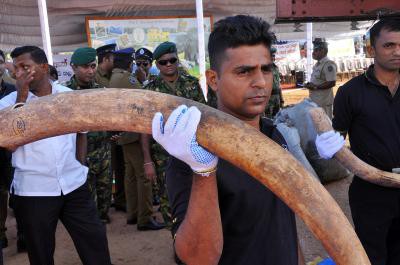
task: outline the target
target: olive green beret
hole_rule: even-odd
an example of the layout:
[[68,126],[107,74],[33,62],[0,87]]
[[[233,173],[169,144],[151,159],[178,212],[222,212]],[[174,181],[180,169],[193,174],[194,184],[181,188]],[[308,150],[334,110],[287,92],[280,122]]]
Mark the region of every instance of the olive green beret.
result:
[[93,48],[87,47],[83,47],[85,48],[79,48],[75,50],[71,58],[71,64],[78,65],[85,65],[92,62],[96,60],[96,50]]
[[177,51],[177,49],[175,43],[171,42],[166,42],[162,43],[154,50],[153,55],[154,59],[157,60],[162,56],[165,54],[170,53],[176,53]]

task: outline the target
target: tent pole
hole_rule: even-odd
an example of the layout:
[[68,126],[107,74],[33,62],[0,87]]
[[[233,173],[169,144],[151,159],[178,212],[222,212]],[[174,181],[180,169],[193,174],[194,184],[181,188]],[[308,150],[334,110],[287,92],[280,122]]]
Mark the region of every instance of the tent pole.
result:
[[48,16],[47,9],[46,0],[38,0],[38,4],[40,20],[41,31],[43,46],[43,48],[47,56],[47,57],[49,64],[53,64],[52,50],[51,45],[50,33],[49,29]]
[[206,67],[205,54],[205,50],[204,29],[203,6],[203,4],[202,0],[196,0],[196,8],[197,22],[198,44],[198,59],[200,75],[200,85],[202,89],[203,93],[203,95],[207,102],[207,90],[208,92],[205,74]]
[[306,78],[307,82],[310,82],[313,65],[312,53],[313,47],[313,42],[312,44],[313,38],[313,26],[312,22],[308,23],[307,24],[307,69],[306,67],[307,76]]

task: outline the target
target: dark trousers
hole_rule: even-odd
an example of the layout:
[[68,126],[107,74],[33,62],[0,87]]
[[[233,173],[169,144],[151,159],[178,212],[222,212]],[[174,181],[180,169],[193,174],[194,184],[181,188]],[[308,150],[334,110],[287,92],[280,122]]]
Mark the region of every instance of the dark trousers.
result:
[[126,207],[126,203],[124,185],[124,160],[122,148],[121,146],[116,144],[117,143],[112,143],[111,148],[111,159],[112,169],[114,173],[115,182],[114,205],[117,207]]
[[55,197],[46,197],[15,196],[15,211],[22,224],[26,240],[28,253],[30,264],[35,265],[53,265],[54,261],[53,257],[55,249],[55,233],[58,220],[62,222],[69,233],[73,241],[81,260],[84,265],[109,265],[111,264],[105,228],[101,223],[98,217],[96,207],[89,191],[87,183],[68,194]]
[[[7,213],[8,205],[8,199],[10,186],[13,176],[13,169],[11,166],[9,161],[0,161],[0,235],[0,239],[4,239],[6,237],[5,233],[6,229],[5,223],[6,224]],[[4,163],[3,166],[1,163]]]
[[400,265],[400,190],[396,189],[381,187],[367,182],[355,176],[349,190],[349,200],[354,224],[356,232],[367,253],[372,265]]

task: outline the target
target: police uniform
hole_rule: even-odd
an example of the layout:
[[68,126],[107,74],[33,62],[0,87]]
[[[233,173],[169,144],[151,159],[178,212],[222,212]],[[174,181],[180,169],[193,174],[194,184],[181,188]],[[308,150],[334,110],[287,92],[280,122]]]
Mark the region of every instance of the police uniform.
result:
[[[178,78],[172,83],[164,80],[160,75],[156,77],[144,87],[144,89],[164,93],[189,99],[205,104],[206,104],[198,79],[182,71],[178,71]],[[170,206],[169,208],[168,198],[166,190],[165,177],[165,172],[169,155],[156,141],[151,144],[151,153],[152,159],[155,165],[157,176],[157,186],[155,191],[160,195],[160,210],[166,223],[169,224],[171,221]],[[155,50],[153,54],[155,60],[159,59],[162,55],[169,53],[173,53],[177,51],[174,43],[166,42],[159,45]],[[212,90],[209,90],[208,97],[208,103],[212,102],[215,104],[217,102],[216,97]],[[216,107],[216,105],[212,105],[212,107]]]
[[[127,217],[127,221],[133,223],[136,219],[138,226],[148,223],[152,215],[152,183],[145,177],[143,165],[143,154],[140,142],[139,140],[140,136],[138,133],[128,132],[124,132],[116,143],[122,147],[124,160],[125,169],[124,180],[123,179],[125,193]],[[117,88],[127,88],[138,89],[142,87],[136,78],[131,76],[131,73],[125,69],[115,68],[112,72],[110,83],[110,87]],[[132,57],[133,53],[133,49],[123,49],[125,50],[116,51],[114,56],[125,56]]]
[[132,76],[130,72],[126,70],[119,68],[114,68],[112,72],[111,78],[109,83],[109,87],[112,88],[133,88],[138,89],[142,88],[141,84],[140,83],[136,78],[135,76]]
[[[143,48],[139,48],[135,53],[135,60],[142,59],[146,60],[151,64],[153,60],[153,53],[149,50],[147,48],[141,47]],[[141,83],[144,87],[146,85],[156,77],[158,75],[152,74],[150,71],[147,76],[147,80],[146,80]],[[132,78],[133,78],[137,79],[136,72],[137,71],[132,71],[132,75],[131,73]],[[149,71],[151,70],[150,68]]]
[[96,71],[95,78],[96,83],[97,83],[102,87],[109,87],[109,83],[111,75],[110,75],[98,67]]
[[[88,143],[87,158],[86,158],[89,170],[88,175],[88,181],[90,190],[94,199],[96,200],[97,204],[98,213],[101,219],[105,222],[109,222],[108,213],[111,204],[112,188],[111,154],[111,145],[109,140],[111,136],[109,132],[89,132],[87,135]],[[92,62],[96,59],[96,51],[91,48],[78,48],[71,57],[71,63],[75,65],[83,65]],[[85,86],[79,86],[75,75],[63,85],[75,90],[102,88],[101,86],[94,81]]]
[[[336,81],[336,77],[337,67],[334,61],[327,58],[329,57],[325,57],[320,60],[314,65],[312,73],[310,82],[318,86],[326,82],[332,81]],[[333,87],[328,89],[324,89],[310,90],[310,97],[312,101],[316,103],[319,107],[323,108],[328,116],[332,119],[332,109],[334,97],[333,92]]]
[[[110,77],[111,79],[111,74],[104,71],[99,67],[97,67],[95,78],[96,83],[103,87],[109,87]],[[100,47],[96,49],[97,56],[115,52],[116,44],[109,44]]]
[[[112,72],[109,85],[110,88],[134,88],[138,89],[142,88],[141,84],[139,82],[135,77],[131,76],[131,72],[129,70],[131,69],[123,69],[115,65],[115,67]],[[134,49],[132,48],[127,48],[125,49],[119,50],[114,52],[115,60],[116,61],[118,61],[118,59],[127,58],[131,59],[132,62],[133,60]]]

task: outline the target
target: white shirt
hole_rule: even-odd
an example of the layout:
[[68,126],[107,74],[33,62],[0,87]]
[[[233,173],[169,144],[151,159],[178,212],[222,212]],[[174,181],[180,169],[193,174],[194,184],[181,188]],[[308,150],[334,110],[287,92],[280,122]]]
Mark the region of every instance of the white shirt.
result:
[[[12,182],[11,187],[16,195],[23,196],[58,196],[68,194],[81,186],[86,182],[87,176],[88,168],[82,165],[76,158],[76,133],[47,138],[18,147],[12,155],[12,164],[15,169],[14,178]],[[0,100],[0,110],[15,104],[17,92],[14,92]],[[52,83],[52,95],[61,92],[70,91],[72,90],[57,83]],[[29,92],[27,102],[39,98],[32,93]]]

